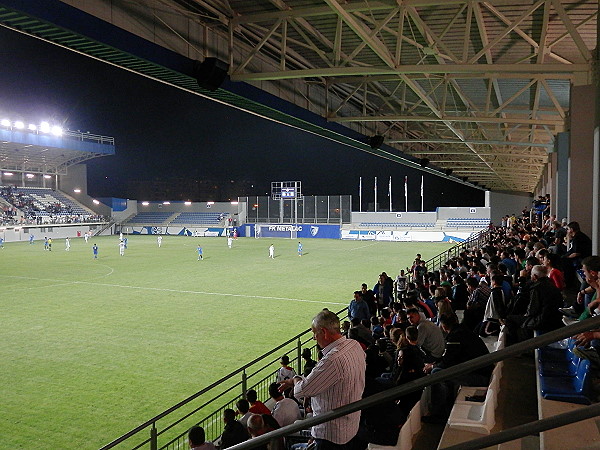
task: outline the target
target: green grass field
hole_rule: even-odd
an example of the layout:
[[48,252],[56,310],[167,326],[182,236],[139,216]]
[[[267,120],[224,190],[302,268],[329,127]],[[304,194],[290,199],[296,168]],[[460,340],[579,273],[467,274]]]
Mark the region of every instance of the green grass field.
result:
[[[336,311],[346,306],[363,281],[372,286],[382,270],[395,277],[399,269],[409,265],[417,252],[428,258],[448,248],[449,244],[361,242],[313,239],[304,241],[304,257],[296,255],[297,240],[238,239],[229,250],[224,238],[165,237],[159,249],[153,236],[129,236],[129,247],[124,257],[119,256],[117,237],[94,238],[86,245],[83,238],[73,239],[70,253],[65,251],[64,240],[55,240],[52,252],[43,251],[43,243],[8,243],[0,252],[1,311],[0,380],[2,411],[0,418],[0,448],[96,449],[310,326],[310,319],[324,306]],[[91,246],[95,241],[100,248],[99,259],[93,260]],[[204,261],[197,261],[196,245],[204,247]],[[268,259],[268,245],[275,243],[275,260]]]

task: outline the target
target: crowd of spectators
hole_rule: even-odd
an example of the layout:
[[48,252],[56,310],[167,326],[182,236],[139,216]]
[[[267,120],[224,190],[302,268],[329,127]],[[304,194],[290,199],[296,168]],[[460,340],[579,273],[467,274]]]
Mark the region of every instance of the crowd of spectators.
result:
[[[600,313],[600,300],[595,299],[599,287],[600,257],[591,255],[591,242],[576,222],[564,224],[548,219],[542,224],[515,217],[502,227],[489,229],[486,246],[467,249],[435,270],[429,271],[418,253],[411,267],[401,271],[394,280],[382,271],[372,289],[365,283],[354,292],[348,308],[348,320],[340,324],[337,316],[324,310],[312,320],[312,328],[319,352],[318,362],[312,359],[312,352],[307,348],[301,353],[306,365],[302,375],[296,375],[287,356],[282,357],[276,380],[269,388],[270,398],[266,405],[259,402],[255,391],[250,391],[237,404],[240,427],[236,424],[235,440],[229,439],[233,410],[225,413],[226,430],[221,439],[221,448],[290,424],[302,417],[320,414],[335,407],[331,399],[341,397],[340,386],[344,386],[344,393],[359,393],[363,398],[487,354],[489,349],[481,338],[498,334],[503,326],[508,338],[507,345],[531,338],[535,330],[550,331],[568,324],[570,314],[582,321],[591,314]],[[395,446],[400,427],[417,401],[435,399],[422,407],[428,413],[421,418],[424,422],[445,423],[451,410],[459,386],[486,386],[489,382],[493,367],[488,366],[446,382],[433,384],[427,397],[416,391],[397,399],[362,411],[360,421],[336,423],[339,419],[314,427],[312,433],[314,449],[366,449],[368,442]],[[581,356],[595,362],[600,370],[600,329],[577,335]],[[275,449],[284,448],[285,440],[274,439],[262,448]],[[356,351],[364,354],[364,367],[356,374]],[[339,358],[346,358],[345,365],[335,366]],[[303,443],[291,448],[304,448],[309,444]],[[348,348],[345,342],[355,342]],[[353,401],[349,397],[343,404]]]
[[26,193],[10,186],[0,187],[0,196],[7,204],[1,204],[2,214],[0,218],[1,225],[19,225],[72,224],[94,222],[103,222],[108,220],[103,216],[94,214],[79,214],[75,213],[70,205],[65,205],[58,201],[47,204],[42,204]]

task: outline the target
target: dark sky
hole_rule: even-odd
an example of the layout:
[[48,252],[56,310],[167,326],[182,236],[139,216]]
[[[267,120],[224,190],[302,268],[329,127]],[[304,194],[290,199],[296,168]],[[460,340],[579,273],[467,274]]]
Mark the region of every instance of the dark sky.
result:
[[[250,180],[256,187],[255,195],[264,195],[270,188],[271,181],[301,180],[304,195],[350,194],[357,198],[359,177],[363,176],[363,211],[368,201],[373,201],[373,179],[378,176],[380,206],[388,205],[387,192],[388,179],[392,175],[394,210],[404,210],[404,175],[408,176],[409,192],[409,210],[420,210],[420,192],[421,172],[319,137],[236,110],[74,53],[58,47],[0,27],[0,115],[38,123],[49,118],[72,130],[78,130],[115,137],[116,156],[105,157],[88,162],[88,190],[90,195],[101,197],[131,197],[127,191],[127,178],[150,179],[182,176],[221,180]],[[425,174],[425,210],[432,210],[437,206],[483,206],[483,195],[481,191]]]

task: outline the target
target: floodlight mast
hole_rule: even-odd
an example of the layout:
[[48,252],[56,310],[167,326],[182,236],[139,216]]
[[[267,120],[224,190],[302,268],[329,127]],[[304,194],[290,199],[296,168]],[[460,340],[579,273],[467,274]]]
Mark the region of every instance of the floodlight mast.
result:
[[302,200],[303,198],[301,187],[301,181],[280,181],[280,182],[271,182],[271,190],[272,200],[280,200],[280,214],[279,223],[284,223],[284,200],[292,200],[294,204],[294,213],[291,222],[293,223],[297,223],[298,215],[298,200]]

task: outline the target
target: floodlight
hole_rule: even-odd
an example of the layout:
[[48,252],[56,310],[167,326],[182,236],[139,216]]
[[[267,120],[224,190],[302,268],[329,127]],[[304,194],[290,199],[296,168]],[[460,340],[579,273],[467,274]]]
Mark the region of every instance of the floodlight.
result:
[[76,193],[81,193],[81,189],[77,188],[75,188],[73,192]]
[[91,200],[93,201],[93,203],[97,205],[101,203],[97,200],[95,199]]
[[231,203],[230,201],[231,205],[237,205],[240,203],[237,201],[231,201]]
[[3,119],[0,121],[0,125],[4,126],[5,127],[10,127],[11,123],[9,119]]
[[61,136],[63,132],[62,128],[59,126],[53,126],[51,129],[52,134],[56,136]]
[[192,202],[190,201],[185,201],[184,204],[188,206],[192,204]]
[[214,201],[210,201],[206,203],[208,204],[206,205],[214,205]]
[[34,176],[34,175],[29,173],[25,175],[27,176],[26,177],[30,179],[35,177]]
[[40,131],[44,132],[45,133],[49,133],[51,130],[50,125],[48,122],[44,121],[40,123]]
[[24,122],[20,121],[15,121],[14,123],[14,127],[18,129],[23,129],[25,126]]
[[163,205],[170,205],[170,202],[169,201],[165,201],[164,200]]
[[28,126],[28,130],[32,131],[36,131],[37,130],[37,126],[34,124],[29,124]]
[[6,176],[13,176],[13,173],[11,172],[4,172],[3,175]]
[[45,174],[43,177],[46,179],[50,179],[52,177],[49,175]]
[[142,204],[144,206],[148,206],[149,204],[149,202],[147,201],[143,201]]

